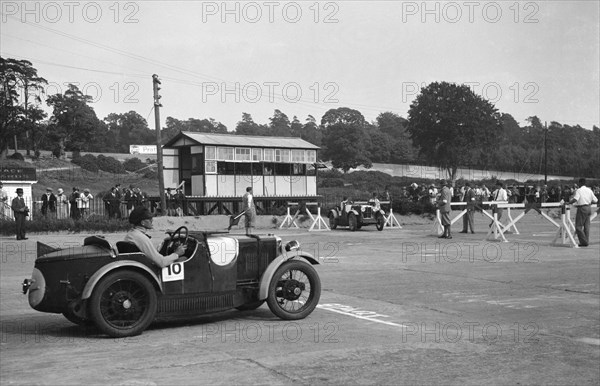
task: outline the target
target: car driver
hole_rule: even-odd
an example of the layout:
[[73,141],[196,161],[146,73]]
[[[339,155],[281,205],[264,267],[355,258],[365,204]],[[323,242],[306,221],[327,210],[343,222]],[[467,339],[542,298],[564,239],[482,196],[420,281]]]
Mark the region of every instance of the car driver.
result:
[[186,248],[184,245],[179,245],[174,252],[166,256],[159,253],[150,240],[151,236],[147,234],[147,230],[153,229],[153,217],[149,210],[141,205],[133,209],[129,217],[129,222],[134,225],[134,228],[128,232],[124,239],[126,241],[134,243],[140,250],[143,253],[161,268],[169,265],[176,261],[180,256],[184,255]]

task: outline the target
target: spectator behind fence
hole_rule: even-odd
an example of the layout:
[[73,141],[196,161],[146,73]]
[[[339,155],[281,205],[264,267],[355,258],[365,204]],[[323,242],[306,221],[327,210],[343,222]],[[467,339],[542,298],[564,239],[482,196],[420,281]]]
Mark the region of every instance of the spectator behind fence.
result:
[[58,188],[56,197],[57,211],[57,218],[60,219],[65,219],[69,217],[69,200],[67,196],[64,192],[62,188]]
[[10,217],[10,206],[8,202],[8,193],[3,189],[3,185],[1,181],[0,183],[0,218],[7,219]]
[[79,209],[79,201],[80,197],[79,188],[77,187],[73,187],[72,192],[69,199],[70,207],[70,213],[71,217],[73,220],[77,220],[81,218],[81,213]]
[[87,219],[90,213],[90,201],[94,198],[89,189],[85,188],[83,193],[81,194],[78,202],[78,206],[80,211],[81,218],[86,219]]
[[46,192],[41,198],[42,203],[41,212],[44,217],[56,217],[56,204],[57,200],[55,195],[53,193],[53,189],[47,186]]
[[27,240],[25,233],[25,220],[29,213],[29,209],[26,205],[23,196],[23,188],[17,188],[16,190],[17,196],[12,201],[11,207],[14,213],[15,222],[16,228],[16,240]]

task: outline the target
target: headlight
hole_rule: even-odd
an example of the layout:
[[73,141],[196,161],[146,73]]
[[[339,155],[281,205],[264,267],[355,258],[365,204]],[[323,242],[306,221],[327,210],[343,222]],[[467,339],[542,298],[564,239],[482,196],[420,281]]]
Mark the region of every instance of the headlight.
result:
[[293,240],[289,242],[288,242],[285,247],[285,250],[289,252],[290,251],[296,250],[300,249],[300,244],[298,241],[294,240]]

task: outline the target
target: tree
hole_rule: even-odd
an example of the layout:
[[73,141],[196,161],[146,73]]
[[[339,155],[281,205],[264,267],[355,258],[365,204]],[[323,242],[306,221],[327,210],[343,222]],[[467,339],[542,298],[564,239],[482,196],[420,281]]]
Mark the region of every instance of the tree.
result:
[[268,129],[265,125],[260,125],[254,122],[251,114],[243,112],[242,115],[242,120],[238,122],[236,126],[235,133],[239,135],[261,135],[263,136],[268,135]]
[[156,144],[156,137],[155,130],[150,130],[147,123],[146,119],[133,110],[128,112],[120,114],[111,113],[104,119],[113,138],[115,138],[118,152],[129,153],[129,147],[134,144],[143,145]]
[[477,95],[467,85],[460,85],[443,82],[434,82],[423,88],[410,107],[408,117],[408,130],[415,146],[419,147],[419,153],[438,166],[447,170],[450,179],[454,182],[458,166],[481,165],[487,165],[490,160],[489,156],[501,132],[500,115],[490,102]]
[[47,98],[47,104],[53,107],[53,114],[50,119],[49,134],[55,142],[60,155],[64,154],[65,149],[72,150],[88,150],[94,147],[94,139],[98,139],[102,127],[102,123],[97,117],[92,107],[88,105],[92,98],[82,93],[75,85],[70,84],[64,95],[58,94],[53,95]]
[[292,135],[291,132],[290,123],[289,119],[286,114],[277,109],[273,111],[274,113],[273,117],[269,118],[270,122],[269,129],[269,135],[274,136],[284,137],[288,137]]
[[392,112],[385,112],[380,114],[376,119],[377,126],[381,132],[381,133],[386,134],[389,139],[391,148],[389,159],[389,162],[398,163],[415,160],[412,141],[406,128],[409,122],[404,118]]
[[325,147],[322,153],[324,160],[332,160],[332,165],[337,168],[341,168],[345,173],[350,169],[362,165],[368,168],[372,166],[370,150],[371,142],[370,138],[365,129],[366,123],[364,118],[360,112],[347,108],[339,108],[327,111],[322,118],[321,123],[325,127],[325,131],[322,142]]
[[0,155],[5,158],[10,138],[25,135],[30,139],[26,144],[28,155],[31,148],[35,146],[35,135],[37,123],[46,116],[45,112],[36,106],[41,102],[39,93],[47,82],[44,78],[38,76],[37,71],[29,61],[0,57],[0,115],[1,119],[0,126]]

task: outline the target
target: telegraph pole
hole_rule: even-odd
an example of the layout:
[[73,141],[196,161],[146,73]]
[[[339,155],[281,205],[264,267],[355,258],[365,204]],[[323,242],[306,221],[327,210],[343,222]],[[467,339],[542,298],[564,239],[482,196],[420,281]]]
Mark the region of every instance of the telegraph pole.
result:
[[547,125],[547,121],[545,121],[544,132],[544,177],[544,183],[547,184],[547,134],[548,130]]
[[157,154],[158,175],[159,189],[159,193],[161,208],[161,215],[165,215],[166,211],[166,202],[163,169],[163,162],[161,142],[161,132],[160,115],[159,108],[163,106],[159,101],[161,97],[158,93],[160,89],[159,85],[161,84],[157,74],[152,74],[153,84],[154,101],[155,121],[156,138]]

